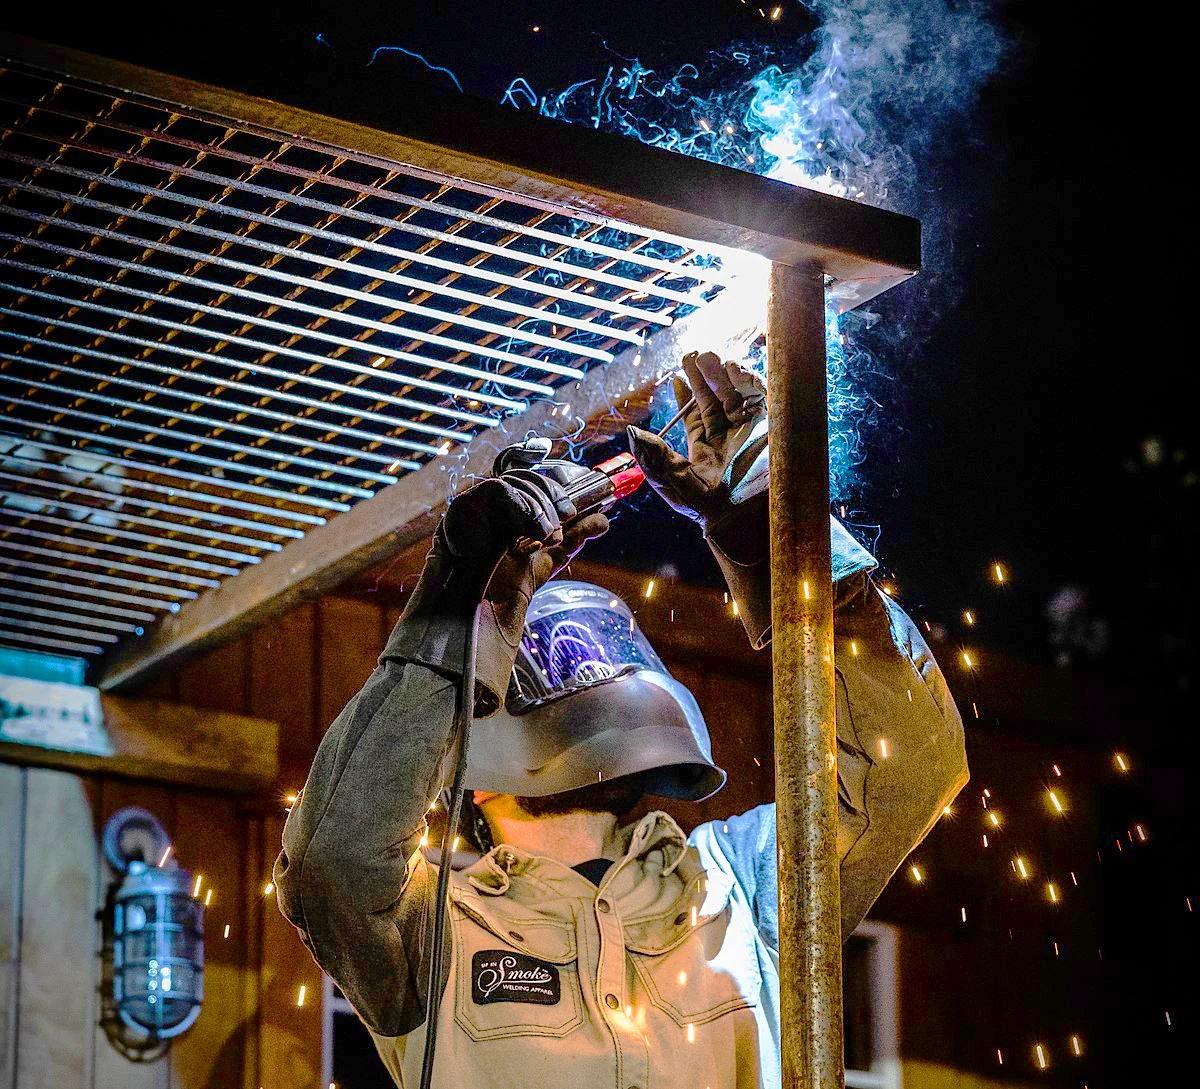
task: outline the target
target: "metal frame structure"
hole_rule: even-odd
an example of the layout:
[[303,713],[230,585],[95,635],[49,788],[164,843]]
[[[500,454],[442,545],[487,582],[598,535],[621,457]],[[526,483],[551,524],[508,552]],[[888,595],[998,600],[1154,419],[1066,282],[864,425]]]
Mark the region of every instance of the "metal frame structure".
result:
[[454,487],[528,430],[588,441],[605,418],[640,406],[690,348],[735,351],[766,331],[772,413],[772,570],[785,1086],[841,1084],[841,986],[824,349],[826,290],[842,309],[857,305],[918,270],[919,226],[903,216],[481,103],[423,96],[419,110],[364,85],[296,85],[256,98],[253,73],[221,87],[25,39],[0,35],[0,413],[0,642],[91,657],[101,687],[117,690],[323,591],[429,534]]

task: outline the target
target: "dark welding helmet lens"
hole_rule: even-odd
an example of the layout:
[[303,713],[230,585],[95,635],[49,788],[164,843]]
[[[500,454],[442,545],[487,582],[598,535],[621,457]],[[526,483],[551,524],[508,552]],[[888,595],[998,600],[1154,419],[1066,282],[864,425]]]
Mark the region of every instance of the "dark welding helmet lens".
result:
[[636,670],[647,670],[667,674],[666,668],[643,635],[625,603],[597,586],[564,580],[541,587],[529,609],[509,691],[508,708],[515,713],[578,690],[606,682]]

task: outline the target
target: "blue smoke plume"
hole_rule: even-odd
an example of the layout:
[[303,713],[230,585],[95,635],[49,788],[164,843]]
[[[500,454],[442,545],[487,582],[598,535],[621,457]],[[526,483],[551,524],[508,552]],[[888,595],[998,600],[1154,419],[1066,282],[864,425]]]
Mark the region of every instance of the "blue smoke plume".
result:
[[[918,216],[923,221],[925,274],[915,300],[924,311],[908,324],[927,330],[955,300],[950,211],[941,205],[943,137],[970,117],[981,88],[1003,60],[1004,42],[980,0],[812,0],[820,25],[811,35],[790,45],[735,45],[669,72],[650,70],[635,57],[618,56],[602,75],[541,95],[524,77],[513,81],[503,95],[504,104],[630,137],[651,145]],[[881,396],[893,413],[896,383],[871,348],[872,312],[828,318],[831,486],[835,501],[847,502],[860,492],[858,469],[868,455],[864,438],[883,417]]]

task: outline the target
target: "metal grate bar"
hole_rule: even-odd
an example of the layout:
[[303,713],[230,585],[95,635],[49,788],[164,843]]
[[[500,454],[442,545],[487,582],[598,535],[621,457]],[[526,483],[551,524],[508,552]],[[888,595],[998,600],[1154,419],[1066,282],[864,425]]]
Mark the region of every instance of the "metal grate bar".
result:
[[[100,612],[107,617],[118,617],[149,622],[156,619],[156,614],[152,612],[122,608],[108,602],[101,604],[59,597],[30,590],[21,590],[16,600],[23,602],[34,601],[52,605],[68,606],[76,610]],[[0,585],[0,597],[17,594],[13,589]],[[50,586],[57,585],[46,580],[25,580],[31,583],[46,582]],[[0,573],[0,578],[7,577],[6,573]]]
[[[56,101],[48,100],[34,105],[0,95],[0,100],[41,112],[81,121],[92,125],[191,150],[209,157],[218,157],[254,166],[259,162],[253,157],[222,146],[215,150],[207,145],[158,128],[152,130],[123,124],[109,116],[101,119],[68,110]],[[396,164],[369,154],[339,147],[338,153],[349,161],[394,175]],[[650,241],[657,241],[685,248],[693,247],[694,241],[672,233],[635,228]],[[292,133],[288,141],[297,148],[328,154],[330,149],[325,145]],[[378,193],[344,179],[321,174],[320,179],[323,184],[358,192]],[[277,161],[271,165],[273,171],[304,179],[313,178],[311,172]],[[458,187],[485,197],[496,195],[494,191],[461,179],[455,179]],[[435,202],[417,202],[409,198],[399,198],[411,201],[415,206],[443,212],[460,211]],[[228,121],[190,109],[185,116],[204,118],[215,126],[226,127]],[[444,180],[430,172],[409,166],[407,172],[437,183]],[[480,215],[474,221],[500,227],[509,226],[508,222]],[[278,135],[242,121],[245,131],[259,133],[270,139]],[[530,207],[542,207],[555,214],[564,214],[561,208],[527,199]],[[714,251],[724,256],[737,256],[722,248],[713,246]],[[546,241],[557,241],[563,236],[547,232]],[[138,95],[127,95],[131,102],[145,101]],[[627,231],[633,228],[621,222],[617,228]],[[173,113],[172,120],[185,114]],[[715,275],[715,271],[701,269]]]
[[[104,601],[104,605],[85,603],[76,596],[68,599],[80,607],[129,612],[127,610],[116,610],[108,602],[117,601],[171,612],[178,611],[179,603],[123,593],[94,585],[75,584],[68,581],[43,579],[36,576],[18,574],[9,570],[0,569],[0,579],[22,585],[37,586],[49,589],[69,589],[73,595],[85,595]],[[54,571],[56,575],[60,573],[52,568],[44,568],[40,565],[30,564],[31,569]],[[112,585],[121,585],[124,580],[114,579]],[[0,562],[13,562],[0,556]],[[69,576],[72,572],[68,569],[62,575]]]
[[152,568],[99,558],[80,553],[63,554],[62,552],[30,545],[19,546],[6,539],[0,539],[0,548],[22,551],[26,553],[52,559],[61,558],[65,555],[73,562],[88,565],[100,566],[105,568],[192,585],[214,588],[221,584],[216,580],[167,569]]
[[[144,582],[136,582],[116,576],[97,573],[79,571],[69,567],[54,567],[29,559],[13,560],[0,556],[0,563],[12,564],[21,563],[21,570],[35,570],[69,579],[72,577],[106,585],[122,586],[130,589],[141,590],[149,589],[182,599],[190,600],[198,597],[197,592],[167,585],[155,584],[148,587]],[[172,602],[169,607],[174,611],[178,608],[178,602]],[[90,591],[91,587],[85,587],[85,592]],[[0,548],[5,543],[0,540]]]
[[[54,423],[36,423],[9,416],[0,417],[4,423],[28,428],[35,431],[48,430],[86,440],[112,442],[120,449],[137,449],[198,464],[214,466],[225,471],[235,470],[252,476],[331,490],[338,493],[370,498],[374,493],[361,488],[338,484],[321,478],[305,478],[271,469],[265,469],[233,461],[224,461],[189,451],[178,450],[119,438],[107,432],[95,434]],[[105,426],[119,422],[102,417]],[[71,414],[82,418],[83,414],[76,412]],[[189,438],[181,433],[174,437]]]
[[[55,609],[46,609],[29,605],[27,601],[10,602],[0,599],[0,611],[11,612],[18,611],[22,614],[49,620],[66,620],[72,622],[78,627],[96,628],[126,633],[133,633],[141,630],[138,625],[106,618],[90,617],[79,613],[65,612]],[[0,622],[10,622],[5,618],[0,617]]]
[[[255,240],[250,237],[189,223],[186,232],[223,243],[246,246],[274,256],[299,259],[326,269],[346,272],[407,287],[417,284],[428,291],[431,286],[381,269],[374,269],[336,258],[324,257],[301,250]],[[511,352],[500,352],[473,343],[426,333],[418,334],[402,327],[394,327],[396,332],[415,336],[418,341],[461,350],[521,366],[532,367],[565,377],[581,377],[583,372],[575,368],[549,362],[534,356]],[[61,198],[71,205],[111,213],[169,229],[177,229],[180,225],[171,219],[137,209],[131,209],[6,178],[9,185],[35,195]],[[594,349],[580,350],[586,346],[570,344],[571,353],[608,361],[612,353],[597,354]],[[697,300],[676,292],[680,297],[672,300],[689,305]],[[511,337],[514,330],[501,325],[498,329],[501,335]],[[69,226],[65,221],[55,220],[55,226]],[[345,241],[339,236],[333,235],[333,241]],[[160,197],[170,195],[156,190]],[[387,299],[394,306],[397,300]]]
[[[37,381],[26,376],[0,370],[0,379],[70,397],[76,401],[87,400],[117,408],[165,416],[174,424],[184,419],[193,424],[211,427],[216,434],[226,430],[243,432],[271,441],[297,445],[306,450],[318,450],[344,454],[390,465],[395,461],[395,454],[380,454],[370,450],[361,452],[307,437],[268,431],[235,421],[221,420],[189,410],[178,410],[145,402],[131,401],[106,394]],[[298,454],[266,450],[264,446],[246,447],[241,444],[234,444],[237,448],[275,456],[289,464],[307,466],[324,470],[330,468],[330,463]],[[41,361],[0,353],[0,359],[29,364],[60,373],[88,374],[75,368],[59,366]],[[370,482],[385,478],[377,472],[339,464],[334,466],[339,471]],[[168,387],[158,393],[195,402],[196,398],[185,391],[172,390]],[[98,380],[110,383],[121,383],[123,379],[101,375],[90,375]],[[204,442],[220,447],[222,441],[204,437]],[[56,410],[75,413],[74,406]],[[237,407],[223,402],[222,407]]]
[[[389,417],[370,411],[318,400],[285,391],[278,391],[243,381],[239,378],[227,381],[198,372],[151,363],[144,360],[134,360],[93,349],[87,349],[43,337],[38,340],[38,344],[67,352],[76,357],[86,354],[88,358],[108,361],[123,366],[134,366],[142,370],[202,381],[225,388],[233,388],[268,399],[294,402],[315,410],[330,410],[336,413],[345,413],[356,419],[369,419],[391,424],[396,422]],[[443,449],[410,440],[368,433],[370,443],[377,443],[385,439],[400,448],[422,452],[440,453]],[[22,362],[31,357],[0,353],[0,358]],[[0,328],[0,337],[21,340],[19,335]],[[297,423],[309,423],[307,416],[286,416]],[[337,426],[338,434],[353,435],[353,429]],[[245,407],[235,402],[229,402],[232,407]],[[458,433],[450,432],[450,436],[457,437]],[[406,467],[415,463],[405,462]]]
[[[112,465],[189,482],[226,487],[228,483],[209,475],[191,473],[173,466],[158,466],[99,452],[87,447],[68,446],[51,442],[43,437],[31,439],[9,440],[22,446],[39,448],[79,460],[96,460],[105,465]],[[124,480],[135,483],[138,488],[188,496],[245,510],[257,510],[293,521],[302,521],[314,525],[323,525],[327,520],[320,516],[291,511],[278,507],[269,507],[226,496],[175,488],[125,476]],[[239,483],[236,488],[243,492],[333,511],[345,511],[351,508],[347,504],[306,494],[281,492],[251,484]],[[70,465],[69,472],[82,472],[86,471]],[[51,430],[60,430],[46,425]],[[0,436],[0,444],[5,438]]]
[[[553,386],[512,375],[456,365],[443,360],[438,362],[438,369],[461,376],[532,392],[552,394]],[[93,252],[83,253],[36,238],[0,231],[0,240],[71,258],[102,264],[124,270],[128,267],[124,262]],[[247,322],[344,347],[363,347],[364,341],[331,335],[320,329],[294,326],[238,312],[237,316]],[[298,277],[210,255],[208,262],[218,267],[267,277],[308,290],[332,292],[333,288]],[[278,308],[283,307],[320,318],[329,318],[330,308],[301,302],[293,297],[283,298],[239,287],[237,297]],[[4,264],[103,288],[140,297],[144,294],[113,281],[101,281],[66,273],[62,270],[21,263],[7,258],[0,258]],[[383,333],[393,332],[393,326],[339,310],[336,321]],[[429,361],[421,357],[372,344],[369,350],[378,357],[428,365]],[[209,289],[220,293],[228,291],[228,285],[189,274],[186,279],[187,286]],[[381,300],[367,293],[342,288],[336,293],[343,298],[367,301],[379,306]],[[148,247],[167,254],[195,256],[191,251],[147,242]],[[184,282],[167,272],[143,264],[141,269],[166,277],[172,285]],[[184,306],[195,304],[177,303],[169,296],[155,293],[152,300]],[[105,236],[134,242],[132,237],[108,231]],[[52,223],[51,218],[28,215],[30,219]],[[474,390],[468,399],[481,400],[478,390]],[[336,359],[325,362],[336,364]]]
[[[720,267],[685,264],[589,241],[571,233],[549,231],[434,200],[423,199],[384,189],[363,187],[327,174],[321,176],[274,161],[269,170],[302,180],[348,191],[359,197],[382,198],[398,204],[506,232],[518,232],[527,238],[641,266],[647,269],[695,279],[706,284],[728,286],[734,278]],[[159,169],[273,198],[278,197],[279,190],[272,190],[173,163],[164,163],[128,152],[121,152],[55,136],[44,135],[26,127],[22,135]],[[141,131],[103,119],[89,119],[90,127],[122,131],[146,140],[192,149],[206,158],[224,158],[257,168],[260,164],[225,147],[207,148],[176,138],[161,130]],[[679,236],[637,228],[639,247],[655,242],[691,249],[695,243]],[[547,262],[542,258],[534,262],[565,275],[592,275],[591,267],[574,262]],[[493,255],[513,259],[513,252],[469,237],[460,243]],[[293,195],[288,202],[320,210],[342,210],[342,205],[331,205]],[[352,218],[394,229],[395,220],[356,212]],[[497,195],[456,180],[456,188],[472,191],[494,201]],[[417,227],[403,228],[423,237],[444,240],[437,232]],[[562,217],[567,223],[578,222],[573,214],[565,217],[561,209],[548,209],[549,214]],[[369,160],[339,148],[340,156],[361,163]],[[295,137],[290,142],[298,147],[315,146]],[[625,232],[632,229],[623,223],[617,228]],[[518,250],[523,258],[533,256]]]
[[35,637],[27,634],[0,628],[0,642],[15,642],[35,645],[39,648],[50,648],[54,650],[65,650],[84,655],[93,655],[103,653],[105,648],[99,645],[79,642],[75,640],[64,640],[39,635]]
[[[107,176],[101,182],[127,191],[172,200],[190,207],[238,217],[254,223],[306,233],[310,228],[273,216],[265,216],[224,204]],[[441,271],[478,278],[477,266],[435,258],[427,253],[397,247],[325,230],[321,237],[365,250],[392,256],[403,262],[428,265]],[[392,231],[409,232],[441,242],[463,243],[463,236],[426,231],[400,220],[367,214],[355,209],[289,194],[286,203],[363,222]],[[468,320],[456,312],[427,308],[399,300],[391,300],[397,309],[488,331],[499,332],[548,347],[561,347],[554,339],[510,327]],[[244,182],[236,182],[184,166],[163,163],[132,154],[121,154],[118,161],[164,169],[171,174],[233,187],[239,192],[279,199],[280,193]],[[584,308],[606,310],[618,316],[671,324],[670,316],[606,299],[564,290],[549,296]],[[542,321],[547,319],[542,309],[439,283],[436,294]],[[585,331],[638,343],[641,338],[623,329],[599,324],[559,311],[553,315],[559,324]],[[0,150],[0,159],[41,168],[91,182],[92,174],[58,164],[44,164],[30,157]],[[624,291],[678,301],[691,301],[685,292],[665,292],[651,279],[620,285]],[[504,284],[541,294],[546,290],[511,276],[503,276]],[[429,290],[429,281],[402,277],[395,282],[421,290]],[[111,154],[75,141],[62,141],[65,145],[102,154]],[[519,251],[501,250],[508,258],[525,260],[526,255]],[[612,251],[613,260],[629,260],[630,251]],[[572,277],[580,280],[580,269],[570,268]],[[665,272],[678,275],[680,270],[672,265]],[[596,279],[595,270],[586,269],[587,278]],[[555,235],[560,246],[567,240]],[[71,194],[59,194],[70,201]]]
[[[122,427],[149,434],[170,437],[203,444],[218,449],[227,449],[246,456],[257,456],[273,460],[278,465],[286,464],[310,467],[324,472],[337,471],[369,482],[394,483],[397,478],[385,472],[360,470],[353,467],[334,465],[299,455],[268,450],[260,446],[247,446],[209,436],[194,435],[175,429],[161,427],[136,420],[88,412],[75,407],[48,405],[27,397],[21,400],[22,405],[54,414],[69,413],[72,419],[92,421],[107,427]],[[62,391],[59,387],[0,370],[0,380],[53,393]],[[275,470],[275,475],[283,479],[292,479],[299,483],[307,482],[305,478]],[[139,407],[140,411],[161,413],[165,411],[147,405]],[[166,415],[176,422],[186,418],[177,413],[166,411]]]
[[[188,309],[194,312],[227,318],[231,316],[218,308],[143,291],[121,284],[117,284],[2,258],[0,263],[7,267],[37,273],[47,277],[130,296],[145,301]],[[182,332],[317,363],[322,366],[329,365],[328,358],[231,334],[221,334],[192,324],[156,319],[153,323]],[[374,355],[394,359],[404,358],[396,353],[377,350],[358,341],[260,318],[247,319],[246,323],[296,336],[318,339],[343,347],[367,351]],[[491,404],[504,409],[522,409],[525,403],[475,390],[469,391],[411,376],[403,376],[403,383],[454,397],[469,397],[470,401]],[[91,299],[64,296],[0,280],[0,287],[19,293],[52,301],[64,302],[72,307],[129,319],[129,313],[100,305]],[[494,426],[495,420],[443,406],[429,405],[430,411],[487,426]],[[375,377],[381,373],[388,377],[393,376],[374,367],[356,365],[339,357],[334,363],[350,371]],[[135,320],[150,320],[143,310]],[[488,372],[477,372],[481,378]],[[0,240],[6,236],[0,231]]]
[[[209,361],[240,370],[247,368],[247,363],[206,353],[197,353],[171,345],[95,328],[61,319],[50,320],[39,315],[25,314],[8,307],[0,307],[0,312],[21,320],[41,323],[57,328],[97,335],[157,351],[164,351],[186,356],[194,360]],[[297,375],[277,369],[257,364],[253,366],[254,372],[293,381],[300,377],[307,383],[339,392],[355,392],[398,407],[415,409],[422,412],[431,410],[433,406],[401,397],[354,388],[350,391],[341,383],[318,378],[311,374]],[[451,439],[458,439],[464,437],[461,433],[450,429],[413,420],[398,421],[359,409],[341,406],[342,412],[379,419],[394,426],[403,426]],[[136,321],[170,328],[176,324],[138,313]],[[496,421],[480,416],[472,422],[479,422],[486,426],[496,426]],[[362,367],[362,373],[374,376],[381,372]],[[331,402],[317,402],[321,407],[336,410]],[[107,308],[93,306],[90,308],[120,314]],[[78,352],[86,350],[79,347],[64,346]],[[342,364],[348,369],[358,369],[352,364]],[[63,299],[71,305],[85,305]],[[275,392],[275,397],[283,397],[281,393]],[[187,332],[199,332],[188,328]],[[199,335],[211,335],[204,332]]]
[[[195,559],[193,555],[207,555],[252,564],[262,561],[260,557],[200,547],[169,537],[158,538],[131,531],[124,531],[103,525],[65,519],[33,511],[12,508],[4,512],[29,521],[35,521],[73,530],[76,535],[65,536],[11,524],[0,526],[8,533],[34,537],[52,543],[72,545],[180,566],[216,574],[235,575],[242,569]],[[148,551],[110,543],[113,538],[151,543],[163,548],[175,548],[190,555],[179,557],[156,551]],[[97,541],[78,535],[89,531],[110,539],[105,541]],[[72,509],[69,504],[58,502],[56,506],[63,509]],[[82,510],[94,510],[94,508],[75,508]],[[13,493],[0,493],[7,496]]]
[[[116,498],[113,491],[87,488],[79,484],[49,480],[32,474],[11,472],[6,468],[0,468],[0,479],[55,491],[97,498],[109,503],[138,506],[146,509],[178,514],[184,517],[214,524],[240,527],[296,539],[303,538],[304,532],[296,529],[189,507],[183,507],[162,501],[140,499],[120,491],[120,497]],[[16,461],[41,469],[55,468],[42,463],[8,455],[0,459],[0,466],[5,466],[7,462]],[[109,475],[106,479],[118,485],[121,479]]]

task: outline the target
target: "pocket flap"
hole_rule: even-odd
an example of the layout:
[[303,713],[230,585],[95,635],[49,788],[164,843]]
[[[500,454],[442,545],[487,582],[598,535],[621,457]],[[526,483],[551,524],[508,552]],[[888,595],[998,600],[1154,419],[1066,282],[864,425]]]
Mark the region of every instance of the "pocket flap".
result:
[[453,885],[450,890],[450,899],[464,914],[486,929],[508,946],[541,960],[556,964],[568,964],[577,959],[574,919],[567,921],[555,919],[503,898],[483,898],[469,891]]

